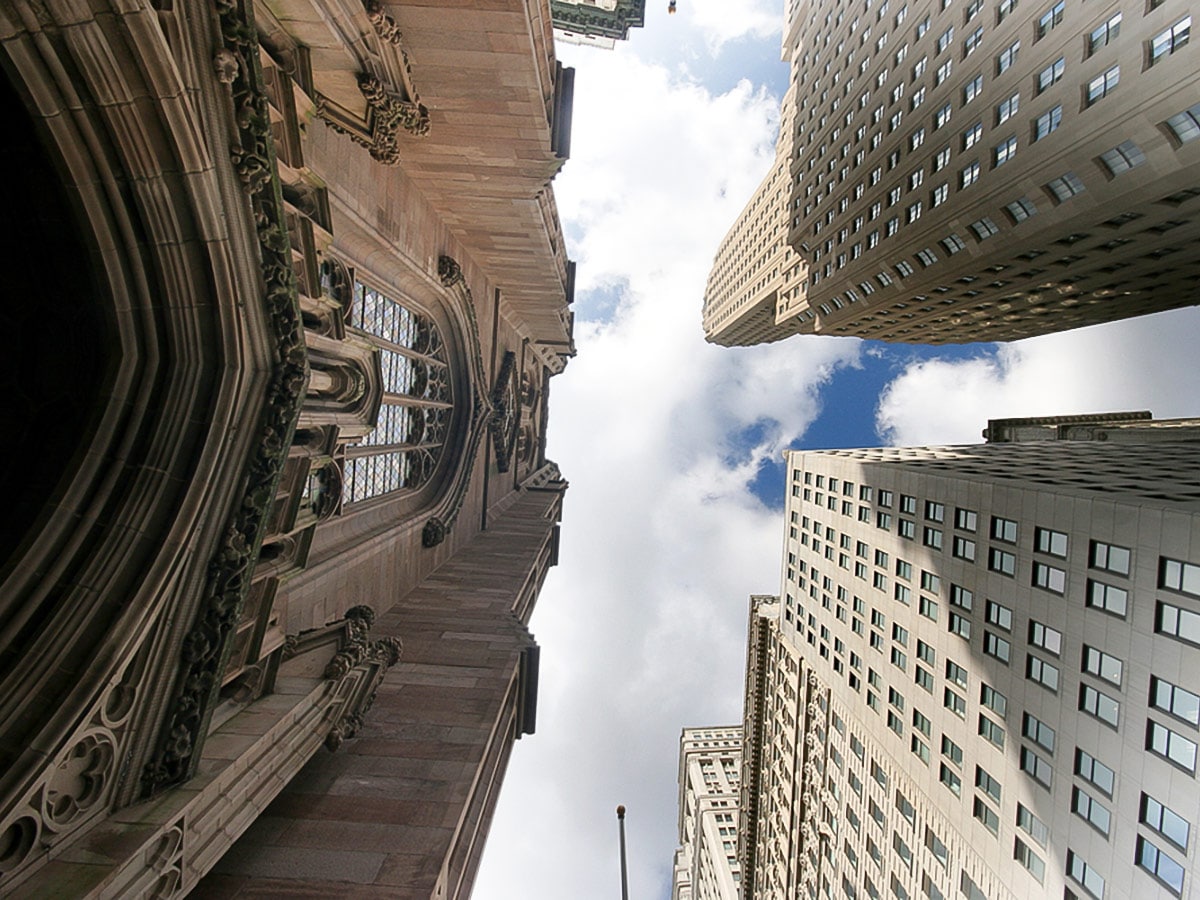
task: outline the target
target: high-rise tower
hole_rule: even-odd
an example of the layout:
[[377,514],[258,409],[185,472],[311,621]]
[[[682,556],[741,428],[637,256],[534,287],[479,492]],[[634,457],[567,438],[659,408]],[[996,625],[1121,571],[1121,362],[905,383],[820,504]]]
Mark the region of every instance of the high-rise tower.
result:
[[1200,73],[1187,5],[1177,0],[1148,4],[1054,0],[1018,10],[1015,0],[994,2],[811,0],[793,4],[789,13],[794,115],[787,240],[808,270],[796,302],[776,310],[775,331],[748,340],[772,340],[798,331],[927,343],[1014,339],[1193,304],[1200,259],[1194,248],[1200,232]]
[[1115,898],[1149,893],[1186,896],[1197,873],[1195,841],[1200,704],[1195,675],[1200,668],[1200,469],[1194,440],[1162,440],[1151,443],[1051,439],[961,447],[792,452],[781,595],[753,602],[746,688],[741,857],[746,898],[790,896],[1018,898],[1032,896]]
[[790,199],[790,170],[796,86],[793,82],[784,98],[774,164],[720,245],[704,291],[703,326],[708,341],[729,347],[777,341],[800,331],[793,312],[802,303],[808,268],[804,259],[788,243]]

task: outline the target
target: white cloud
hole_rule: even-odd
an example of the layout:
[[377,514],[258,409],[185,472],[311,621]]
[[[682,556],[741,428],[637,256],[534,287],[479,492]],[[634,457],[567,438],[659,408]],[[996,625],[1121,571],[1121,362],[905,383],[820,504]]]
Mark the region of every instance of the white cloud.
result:
[[701,29],[712,48],[720,48],[723,44],[748,36],[763,38],[779,32],[782,26],[783,14],[777,1],[767,0],[679,0],[681,5],[686,5],[697,27]]
[[[531,624],[542,648],[537,735],[520,742],[513,755],[475,893],[486,900],[610,898],[617,885],[615,805],[627,804],[631,894],[643,897],[667,897],[675,841],[677,742],[682,726],[740,722],[748,594],[777,591],[782,524],[747,489],[759,462],[802,434],[819,410],[819,390],[837,367],[856,361],[859,343],[817,338],[737,351],[704,344],[700,324],[702,293],[715,248],[771,163],[778,101],[743,85],[718,97],[660,68],[611,56],[592,61],[577,83],[574,154],[556,189],[562,214],[583,236],[571,249],[580,264],[579,288],[620,286],[621,298],[610,322],[576,324],[578,355],[553,385],[549,452],[569,480],[559,566],[549,576]],[[756,424],[763,425],[761,442],[747,449],[731,438]]]
[[883,391],[877,415],[878,429],[888,442],[897,446],[978,442],[989,418],[1149,409],[1158,417],[1195,415],[1197,382],[1194,349],[1200,333],[1200,310],[1192,308],[1035,338],[1002,346],[997,351],[966,360],[929,359],[912,363]]
[[[571,159],[554,185],[563,219],[583,230],[584,238],[570,248],[579,265],[579,290],[630,278],[667,275],[687,280],[678,286],[701,292],[716,245],[772,162],[779,101],[744,81],[728,93],[714,96],[703,87],[664,68],[617,54],[577,54],[581,72],[576,81]],[[699,292],[694,306],[696,323],[700,315]]]

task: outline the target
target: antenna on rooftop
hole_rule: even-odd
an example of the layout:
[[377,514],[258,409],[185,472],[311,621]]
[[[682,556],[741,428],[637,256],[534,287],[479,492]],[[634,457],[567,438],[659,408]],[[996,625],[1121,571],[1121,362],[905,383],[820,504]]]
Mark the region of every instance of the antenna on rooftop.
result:
[[624,805],[618,805],[616,811],[619,824],[620,864],[621,878],[622,900],[628,900],[625,830],[624,822],[625,812],[626,811]]

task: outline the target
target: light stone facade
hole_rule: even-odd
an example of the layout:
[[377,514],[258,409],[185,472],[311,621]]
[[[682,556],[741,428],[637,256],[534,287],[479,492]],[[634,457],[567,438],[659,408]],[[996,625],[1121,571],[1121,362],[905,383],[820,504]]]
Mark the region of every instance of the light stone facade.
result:
[[3,313],[14,351],[0,362],[7,425],[26,450],[0,477],[8,505],[0,536],[0,894],[7,898],[344,896],[440,900],[469,896],[510,752],[536,725],[539,651],[527,626],[548,568],[556,562],[565,480],[545,451],[549,383],[573,355],[572,277],[550,183],[568,155],[572,75],[555,60],[549,0],[303,0],[164,3],[143,0],[0,1],[0,110],[5,114],[6,214],[21,226],[3,245],[17,302]]
[[789,5],[788,29],[795,111],[787,241],[808,266],[800,300],[763,340],[779,339],[797,331],[933,344],[1019,338],[1193,304],[1200,263],[1194,248],[1200,228],[1195,212],[1200,164],[1200,73],[1191,36],[1191,10],[1180,0],[1143,4],[1051,0],[1031,8],[1006,0],[875,2],[804,0]]
[[706,285],[703,310],[703,326],[707,340],[729,347],[771,342],[799,333],[798,327],[788,327],[795,317],[795,307],[803,301],[808,270],[806,262],[787,242],[790,219],[790,176],[797,84],[791,83],[781,109],[775,161],[742,213],[720,244]]
[[675,854],[672,900],[738,900],[741,877],[737,851],[738,815],[741,787],[743,733],[741,726],[684,728],[680,737],[678,837],[680,845]]
[[1200,718],[1200,464],[1194,440],[1154,441],[1041,440],[959,447],[788,452],[789,492],[780,598],[753,598],[749,639],[740,853],[747,899],[801,896],[974,898],[1188,896],[1199,871],[1195,848],[1200,792],[1196,779]]

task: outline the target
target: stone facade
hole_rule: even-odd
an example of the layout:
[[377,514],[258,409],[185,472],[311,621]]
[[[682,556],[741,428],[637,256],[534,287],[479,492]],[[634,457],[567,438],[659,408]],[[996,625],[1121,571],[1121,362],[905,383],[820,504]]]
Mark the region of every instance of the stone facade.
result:
[[740,879],[737,850],[737,828],[742,772],[742,728],[738,726],[685,728],[680,739],[678,836],[679,846],[675,854],[671,900],[738,900]]
[[9,124],[5,160],[26,176],[5,188],[8,207],[27,227],[6,249],[27,303],[10,318],[17,352],[0,372],[16,404],[7,418],[31,448],[29,468],[3,475],[14,505],[0,542],[0,892],[8,896],[234,896],[338,894],[351,882],[367,897],[465,897],[469,891],[512,743],[535,727],[538,649],[526,627],[547,568],[555,563],[564,479],[544,453],[549,383],[572,355],[572,279],[550,183],[568,154],[572,73],[556,63],[547,0],[454,3],[309,0],[161,3],[0,3],[1,101]]

